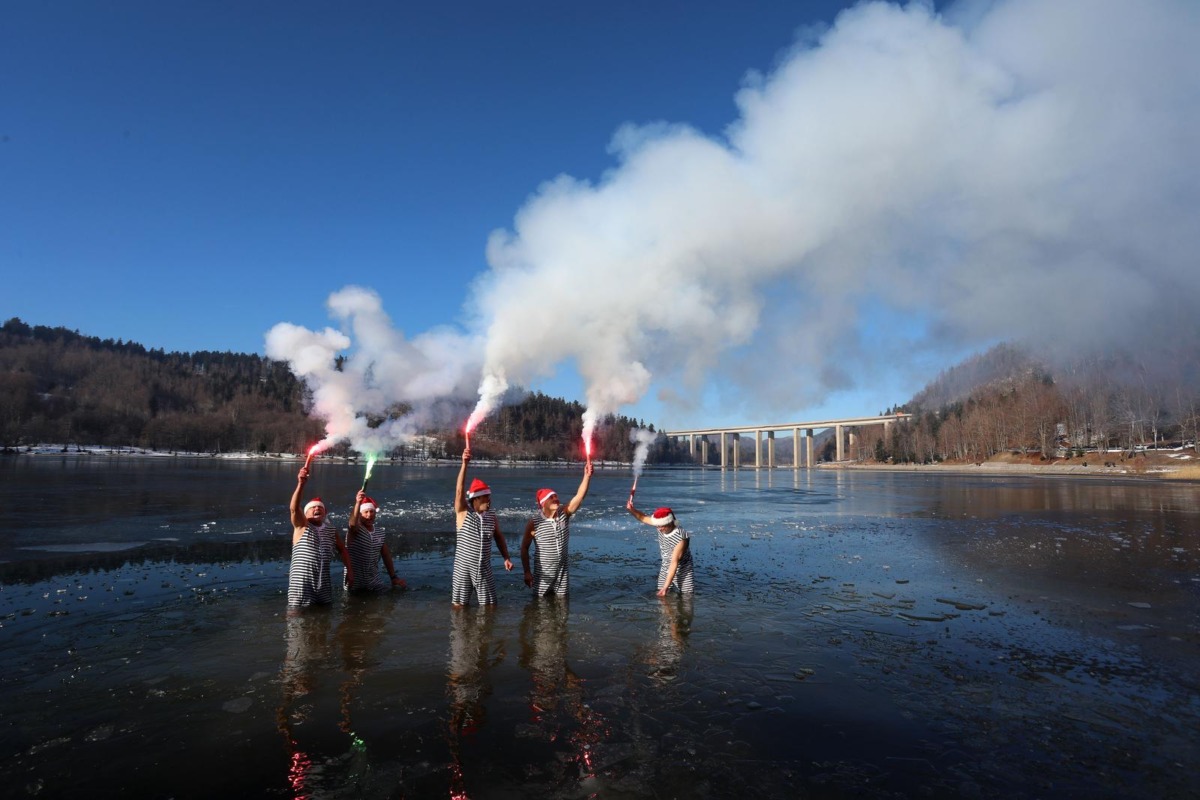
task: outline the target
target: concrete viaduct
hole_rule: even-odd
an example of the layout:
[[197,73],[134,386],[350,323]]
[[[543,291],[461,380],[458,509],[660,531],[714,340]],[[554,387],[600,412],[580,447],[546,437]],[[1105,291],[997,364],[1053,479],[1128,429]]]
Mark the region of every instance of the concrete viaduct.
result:
[[[775,433],[782,431],[791,431],[793,438],[793,469],[802,467],[800,455],[805,454],[803,466],[814,467],[814,430],[834,428],[836,447],[836,462],[846,460],[847,443],[851,452],[855,449],[858,429],[865,426],[882,425],[886,432],[894,422],[910,418],[912,414],[896,413],[887,415],[782,424],[686,430],[664,431],[663,435],[676,440],[687,437],[689,444],[689,451],[694,459],[697,455],[697,443],[700,445],[700,464],[707,464],[710,437],[720,436],[720,465],[722,469],[740,467],[740,438],[742,434],[753,434],[755,443],[755,468],[775,468]],[[763,433],[766,433],[766,450],[764,463]],[[804,431],[805,448],[801,449],[801,431]]]

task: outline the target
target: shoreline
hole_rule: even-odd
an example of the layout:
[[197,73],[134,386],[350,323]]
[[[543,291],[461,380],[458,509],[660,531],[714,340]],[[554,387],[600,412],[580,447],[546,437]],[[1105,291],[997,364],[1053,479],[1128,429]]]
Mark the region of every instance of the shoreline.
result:
[[[280,452],[258,453],[236,451],[217,453],[171,450],[155,450],[132,446],[83,446],[39,443],[41,444],[0,448],[0,456],[61,457],[104,457],[187,458],[238,461],[271,461],[304,463],[307,453],[288,453]],[[472,463],[505,468],[574,468],[585,461],[525,461],[473,458]],[[457,467],[460,463],[458,456],[444,458],[408,459],[379,458],[376,464],[440,467]],[[322,455],[321,459],[342,464],[360,464],[368,460],[364,455],[350,456]],[[597,459],[592,462],[597,469],[627,469],[633,466],[630,462]],[[657,465],[675,468],[686,465]]]
[[1020,475],[1045,475],[1090,478],[1107,478],[1200,481],[1200,459],[1194,455],[1170,456],[1163,450],[1140,458],[1114,461],[1095,458],[1055,459],[1045,463],[1033,463],[1002,458],[979,462],[943,462],[935,464],[897,464],[850,462],[817,464],[817,469],[842,469],[914,472],[937,472],[957,474]]
[[[1127,460],[1120,451],[1042,462],[1023,456],[1001,455],[983,462],[942,462],[930,464],[863,462],[820,462],[812,469],[829,470],[856,470],[923,473],[1053,476],[1183,481],[1200,481],[1200,455],[1193,450],[1146,450]],[[239,452],[214,453],[150,450],[138,447],[86,446],[42,444],[0,449],[0,456],[44,456],[185,458],[259,461],[304,462],[305,453],[261,453]],[[475,459],[476,463],[502,468],[526,469],[571,468],[582,462],[560,462]],[[457,458],[431,458],[422,460],[408,459],[404,460],[380,459],[380,463],[435,467],[458,466]],[[722,469],[713,465],[677,464],[647,465],[646,469]],[[628,462],[595,460],[596,469],[629,469],[632,465]],[[326,456],[327,460],[345,464],[356,464],[366,460],[360,456]],[[771,470],[743,464],[728,471]],[[777,466],[773,471],[795,470],[790,466]]]

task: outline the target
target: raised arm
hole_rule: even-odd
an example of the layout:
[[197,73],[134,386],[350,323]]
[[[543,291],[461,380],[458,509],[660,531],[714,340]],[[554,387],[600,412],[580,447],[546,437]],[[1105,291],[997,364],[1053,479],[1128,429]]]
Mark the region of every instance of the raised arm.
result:
[[462,460],[459,473],[457,477],[454,503],[454,507],[456,514],[456,529],[461,527],[468,508],[465,493],[465,480],[467,468],[471,458],[469,447],[462,452]]
[[584,475],[581,481],[578,491],[568,504],[566,510],[567,514],[574,514],[581,506],[587,494],[594,468],[592,462],[588,461],[585,466]]
[[308,468],[302,467],[299,471],[297,480],[297,484],[290,502],[290,514],[292,523],[294,528],[302,528],[306,526],[306,520],[302,508],[301,500],[304,487],[309,476]]
[[353,536],[360,522],[360,507],[366,496],[365,491],[360,489],[357,493],[350,517],[347,539]]
[[650,517],[642,512],[635,508],[632,498],[627,501],[626,508],[631,514],[633,516],[641,522],[647,524],[653,524]]

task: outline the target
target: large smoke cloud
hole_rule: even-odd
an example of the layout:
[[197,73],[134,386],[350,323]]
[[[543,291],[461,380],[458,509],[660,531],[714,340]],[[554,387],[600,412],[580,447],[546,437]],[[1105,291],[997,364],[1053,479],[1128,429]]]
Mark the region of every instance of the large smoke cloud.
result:
[[[508,385],[529,385],[572,362],[585,380],[589,423],[643,397],[655,385],[667,403],[699,396],[715,382],[728,400],[762,410],[800,408],[947,341],[964,344],[1019,338],[1068,350],[1123,345],[1200,333],[1191,303],[1200,289],[1197,142],[1200,138],[1200,5],[1188,0],[1013,0],[964,5],[941,17],[925,4],[866,3],[845,12],[822,35],[799,42],[769,76],[750,76],[737,96],[738,118],[718,137],[679,124],[626,125],[612,139],[616,165],[596,183],[561,176],[544,184],[516,215],[512,230],[493,233],[486,249],[491,270],[479,278],[468,301],[483,313],[477,338],[485,343],[477,418],[491,411]],[[388,331],[373,330],[371,351],[381,359],[392,353],[408,376],[395,400],[461,390],[473,365],[438,361],[427,346],[391,341]],[[863,335],[890,322],[890,335]]]
[[471,394],[479,374],[479,365],[472,355],[480,350],[479,343],[450,329],[430,331],[410,341],[394,328],[376,292],[351,285],[331,295],[327,304],[331,316],[343,323],[347,333],[329,328],[318,333],[290,323],[279,323],[267,333],[265,352],[269,357],[289,362],[294,373],[313,389],[313,413],[326,420],[326,438],[319,449],[345,439],[361,452],[381,454],[431,425],[443,424],[448,420],[442,404]]

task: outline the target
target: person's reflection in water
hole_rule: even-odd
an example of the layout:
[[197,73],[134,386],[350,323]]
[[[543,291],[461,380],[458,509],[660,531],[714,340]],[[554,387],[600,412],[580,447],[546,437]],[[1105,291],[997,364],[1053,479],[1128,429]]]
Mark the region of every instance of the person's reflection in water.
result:
[[314,608],[302,612],[297,609],[291,610],[286,617],[286,654],[281,670],[282,698],[277,714],[277,728],[285,739],[289,756],[287,779],[291,797],[310,797],[318,788],[319,770],[313,771],[317,767],[318,731],[314,723],[317,713],[319,681],[318,676],[326,667],[332,653],[330,638],[332,612],[327,608]]
[[394,605],[390,595],[359,594],[348,596],[343,607],[342,618],[336,629],[335,637],[341,656],[345,675],[340,688],[340,730],[349,735],[353,767],[365,766],[366,743],[356,731],[352,719],[352,708],[355,694],[363,682],[364,676],[375,663],[372,655],[384,633]]
[[451,779],[450,794],[452,798],[468,798],[462,755],[463,742],[472,738],[483,724],[486,716],[486,701],[492,692],[492,686],[488,679],[488,672],[504,660],[505,654],[502,641],[493,653],[494,608],[485,607],[466,607],[454,609],[451,614],[451,630],[447,674],[447,692],[450,703],[450,714],[447,730],[451,761],[449,766]]
[[550,743],[567,742],[569,752],[546,762],[563,770],[556,778],[560,783],[577,781],[590,785],[596,777],[596,746],[607,738],[607,721],[585,701],[585,682],[573,672],[568,663],[568,604],[565,598],[550,597],[533,600],[525,609],[520,628],[521,646],[520,665],[529,671],[532,684],[529,702],[532,723],[539,730],[539,737]]
[[694,613],[694,593],[685,593],[656,598],[661,610],[656,639],[646,655],[646,662],[649,669],[648,674],[656,683],[665,684],[675,680],[685,651],[692,624]]

